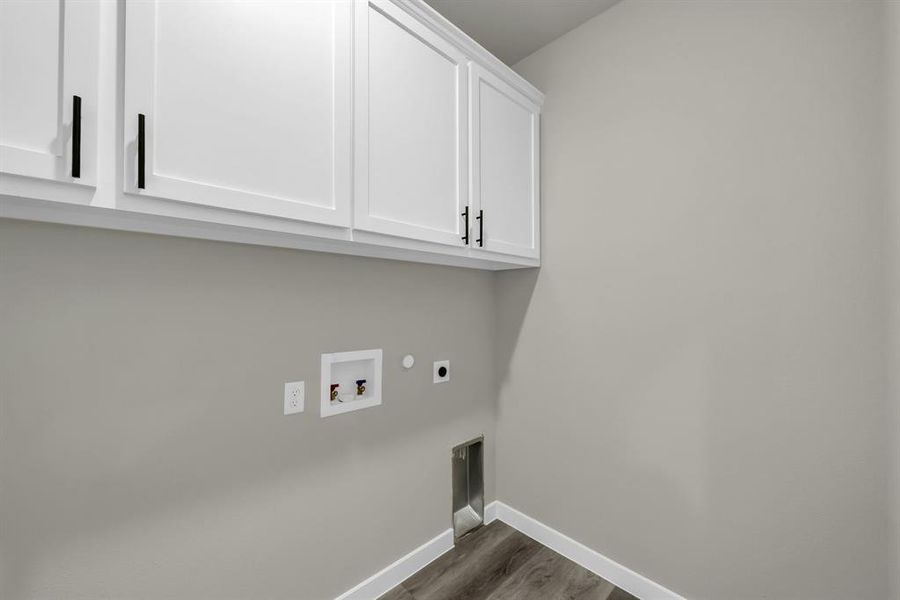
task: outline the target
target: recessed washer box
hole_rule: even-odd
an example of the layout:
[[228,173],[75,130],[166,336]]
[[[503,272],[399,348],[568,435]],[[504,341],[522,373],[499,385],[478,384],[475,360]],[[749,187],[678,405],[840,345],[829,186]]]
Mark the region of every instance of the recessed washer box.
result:
[[381,394],[382,368],[382,349],[367,350],[321,354],[321,417],[326,417],[380,405],[382,401]]

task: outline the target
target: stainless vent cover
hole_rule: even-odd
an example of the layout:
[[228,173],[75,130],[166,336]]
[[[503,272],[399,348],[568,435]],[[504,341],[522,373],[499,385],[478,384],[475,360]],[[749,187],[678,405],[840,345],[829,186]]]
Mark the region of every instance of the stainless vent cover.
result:
[[455,540],[474,530],[482,525],[484,521],[484,485],[483,456],[484,438],[481,436],[454,447],[452,451],[452,521]]

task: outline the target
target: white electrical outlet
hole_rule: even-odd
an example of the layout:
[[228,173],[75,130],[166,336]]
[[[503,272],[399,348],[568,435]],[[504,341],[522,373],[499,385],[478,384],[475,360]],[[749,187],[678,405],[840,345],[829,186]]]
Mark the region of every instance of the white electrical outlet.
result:
[[448,382],[450,379],[450,360],[443,360],[433,362],[433,383],[439,383]]
[[305,390],[305,383],[303,381],[285,383],[284,390],[284,415],[289,415],[304,412]]

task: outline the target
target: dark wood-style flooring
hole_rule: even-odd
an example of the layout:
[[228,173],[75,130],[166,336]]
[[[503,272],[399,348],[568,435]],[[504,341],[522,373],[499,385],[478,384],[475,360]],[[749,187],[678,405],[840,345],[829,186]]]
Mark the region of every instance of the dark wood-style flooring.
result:
[[386,594],[379,600],[637,600],[633,596],[498,520],[462,538],[454,548]]

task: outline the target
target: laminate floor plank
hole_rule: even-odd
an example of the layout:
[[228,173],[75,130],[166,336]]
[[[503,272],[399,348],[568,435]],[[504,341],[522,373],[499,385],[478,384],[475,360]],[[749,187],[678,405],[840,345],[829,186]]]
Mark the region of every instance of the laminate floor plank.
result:
[[379,598],[379,600],[415,600],[411,594],[401,584],[388,592],[384,595]]
[[456,543],[454,548],[403,582],[403,586],[413,594],[424,593],[444,585],[452,586],[452,582],[471,570],[473,565],[477,565],[493,554],[498,553],[498,548],[505,540],[518,532],[503,523],[499,523],[502,527],[485,526],[466,536]]
[[486,600],[606,600],[616,587],[548,548],[543,547],[537,553],[489,596]]
[[607,600],[640,600],[629,593],[625,591],[620,588],[616,588]]
[[638,600],[626,592],[505,524],[497,521],[468,535],[457,543],[455,547],[383,596],[378,600]]
[[[489,526],[485,526],[473,532],[456,542],[454,548],[407,579],[387,594],[399,593],[399,589],[411,596],[413,600],[417,600],[408,589],[420,592],[429,590],[433,591],[444,581],[451,582],[457,577],[457,573],[466,571],[468,565],[478,563],[479,558],[494,552],[496,548],[502,541],[516,531],[510,527],[498,521]],[[388,600],[389,596],[383,596],[378,600]],[[502,526],[495,527],[496,523]]]
[[464,557],[456,561],[452,569],[446,571],[438,578],[429,577],[417,580],[415,575],[403,585],[413,596],[415,600],[483,600],[523,564],[542,548],[540,544],[504,524],[499,538],[488,547],[482,546],[485,537],[466,540],[468,548]]

